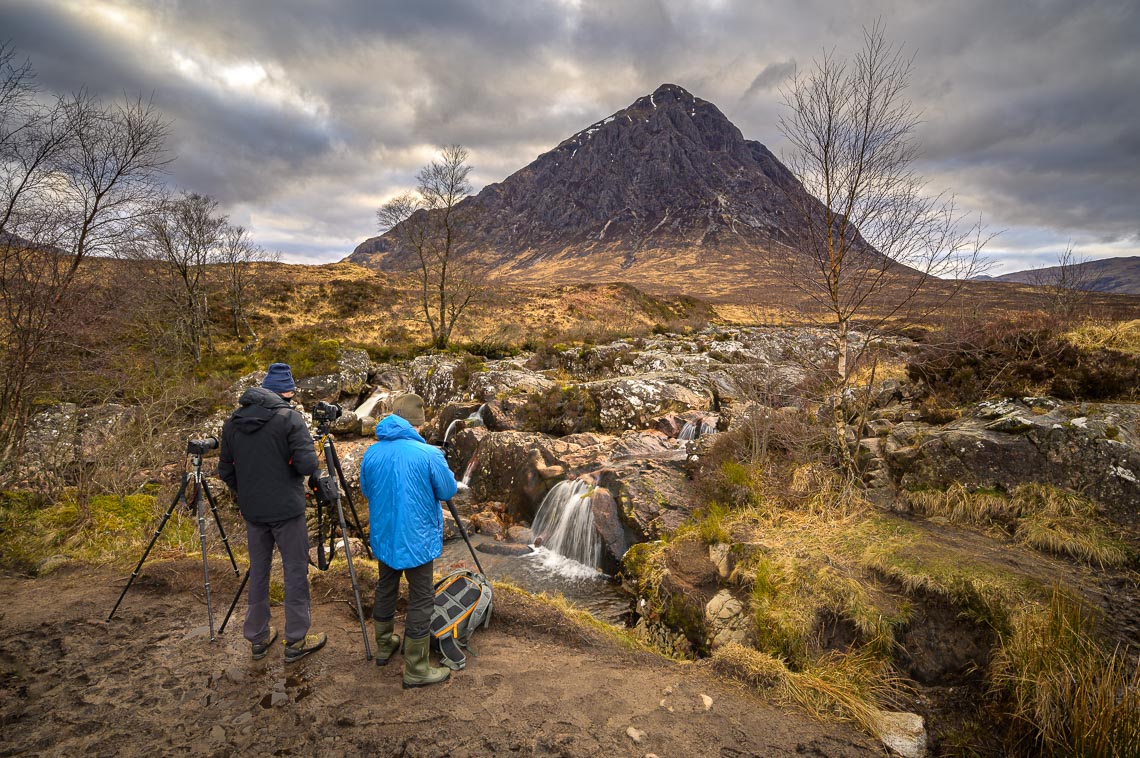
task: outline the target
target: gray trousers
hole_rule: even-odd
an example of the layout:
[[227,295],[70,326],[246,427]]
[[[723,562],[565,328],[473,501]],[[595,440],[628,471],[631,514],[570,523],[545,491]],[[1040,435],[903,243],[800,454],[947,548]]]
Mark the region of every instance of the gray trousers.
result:
[[409,598],[404,631],[405,637],[416,639],[426,637],[430,631],[430,621],[434,606],[433,569],[434,560],[416,567],[404,569],[392,569],[383,562],[378,560],[379,575],[374,595],[373,618],[377,621],[390,621],[394,619],[399,589],[399,581],[402,573],[407,580],[409,589]]
[[284,576],[285,642],[290,644],[304,639],[310,627],[310,596],[307,576],[309,543],[304,514],[294,518],[274,523],[257,523],[246,520],[247,539],[250,564],[247,609],[243,632],[245,638],[254,643],[262,642],[268,637],[270,617],[269,584],[273,549],[275,544],[281,554]]

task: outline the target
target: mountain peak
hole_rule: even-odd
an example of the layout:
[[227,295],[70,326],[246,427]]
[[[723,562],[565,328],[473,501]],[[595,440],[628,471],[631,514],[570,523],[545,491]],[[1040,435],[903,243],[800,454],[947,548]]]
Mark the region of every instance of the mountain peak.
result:
[[[788,242],[804,190],[786,169],[761,143],[747,140],[713,103],[698,98],[677,84],[665,83],[630,105],[578,131],[500,183],[487,185],[478,195],[465,201],[478,218],[471,247],[498,267],[519,271],[559,261],[576,269],[629,271],[650,268],[662,257],[703,255],[715,251],[738,258],[741,251],[755,252]],[[410,260],[396,229],[360,245],[349,260],[388,269],[406,268]]]

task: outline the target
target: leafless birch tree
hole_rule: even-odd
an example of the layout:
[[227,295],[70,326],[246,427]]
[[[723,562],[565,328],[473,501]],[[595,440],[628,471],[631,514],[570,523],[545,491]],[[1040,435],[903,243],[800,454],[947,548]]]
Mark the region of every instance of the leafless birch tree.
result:
[[19,445],[32,401],[32,389],[49,376],[55,355],[65,347],[66,323],[80,310],[69,300],[79,267],[86,258],[110,252],[129,239],[152,210],[159,191],[159,176],[168,161],[164,146],[168,127],[151,104],[140,99],[113,105],[102,104],[84,92],[53,100],[37,97],[31,65],[18,59],[12,46],[0,44],[0,306],[0,453],[11,454]]
[[423,316],[430,330],[432,345],[439,349],[446,348],[456,325],[463,314],[477,299],[484,289],[478,270],[467,246],[473,211],[469,203],[462,203],[472,192],[468,177],[472,169],[467,163],[468,151],[458,144],[443,148],[441,160],[432,162],[419,171],[417,191],[405,193],[381,206],[376,213],[381,232],[397,228],[401,242],[414,254],[420,287],[420,303]]
[[826,52],[807,72],[798,72],[783,93],[787,109],[778,126],[791,147],[786,162],[809,195],[800,204],[801,218],[796,239],[779,254],[788,283],[802,291],[836,330],[838,354],[836,373],[841,385],[847,382],[850,368],[849,333],[854,321],[873,330],[887,322],[911,317],[944,303],[979,266],[985,241],[979,223],[967,223],[951,195],[929,193],[925,180],[913,169],[918,149],[914,134],[921,118],[905,96],[913,61],[886,41],[881,24],[864,30],[864,46],[850,62]]

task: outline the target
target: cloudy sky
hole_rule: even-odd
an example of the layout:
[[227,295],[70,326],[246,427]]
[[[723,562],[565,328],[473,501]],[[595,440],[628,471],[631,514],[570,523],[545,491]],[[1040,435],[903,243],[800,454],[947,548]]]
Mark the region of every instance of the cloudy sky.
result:
[[909,95],[923,115],[921,169],[937,189],[948,188],[1000,235],[989,247],[999,272],[1050,263],[1070,239],[1087,259],[1140,253],[1140,2],[1126,0],[415,0],[0,0],[0,35],[31,61],[43,92],[71,92],[82,86],[103,97],[150,96],[172,122],[170,185],[211,195],[262,244],[296,263],[339,260],[375,231],[375,208],[384,200],[413,185],[415,172],[446,142],[469,147],[476,186],[501,180],[566,137],[670,81],[717,105],[745,134],[780,153],[785,148],[776,127],[781,83],[827,48],[848,55],[861,44],[860,27],[882,18],[888,37],[916,55]]

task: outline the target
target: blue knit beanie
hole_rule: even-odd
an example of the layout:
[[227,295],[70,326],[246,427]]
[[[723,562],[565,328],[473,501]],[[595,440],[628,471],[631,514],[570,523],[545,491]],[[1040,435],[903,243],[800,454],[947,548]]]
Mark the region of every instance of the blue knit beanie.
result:
[[279,394],[290,392],[295,392],[296,387],[289,364],[284,363],[273,363],[268,368],[267,373],[261,385],[264,388]]

